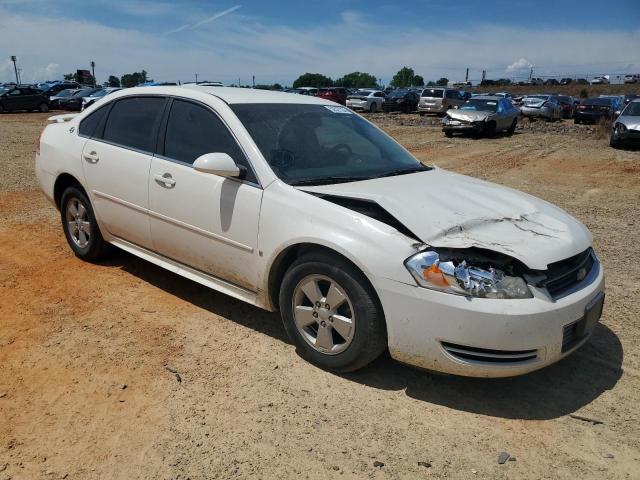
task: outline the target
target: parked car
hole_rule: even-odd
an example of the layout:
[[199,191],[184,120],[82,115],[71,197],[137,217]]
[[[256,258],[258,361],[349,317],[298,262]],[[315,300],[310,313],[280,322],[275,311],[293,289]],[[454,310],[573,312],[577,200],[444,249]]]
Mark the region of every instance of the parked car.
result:
[[55,95],[64,90],[71,89],[76,89],[81,88],[81,85],[76,82],[58,82],[60,83],[55,83],[48,85],[48,87],[42,89],[44,94],[50,97]]
[[322,88],[318,90],[316,96],[329,100],[342,105],[346,105],[347,93],[346,88],[340,87],[332,87],[328,88]]
[[443,131],[447,137],[451,137],[454,133],[469,133],[477,136],[484,135],[491,137],[500,132],[505,132],[510,136],[515,132],[519,112],[508,99],[495,96],[479,96],[466,101],[458,110],[449,110],[443,120]]
[[625,106],[632,101],[636,99],[640,98],[640,95],[632,94],[627,94],[629,95],[625,95],[623,99],[623,106]]
[[557,79],[551,78],[548,79],[544,81],[544,83],[545,86],[555,86],[560,85],[560,83]]
[[568,78],[562,78],[560,81],[560,85],[569,85],[574,81],[572,80],[574,79],[566,77]]
[[625,75],[624,80],[623,80],[625,84],[631,84],[640,83],[640,74],[629,74]]
[[529,85],[540,86],[544,85],[544,80],[541,78],[532,78]]
[[468,376],[495,377],[519,375],[550,365],[581,347],[591,337],[601,315],[604,301],[604,272],[593,249],[591,233],[576,219],[552,204],[505,187],[422,164],[384,132],[350,110],[323,99],[248,89],[210,87],[156,87],[124,89],[109,96],[102,105],[79,114],[53,117],[38,141],[35,163],[37,178],[47,198],[59,209],[64,236],[76,257],[90,261],[101,257],[109,243],[175,273],[262,308],[281,312],[285,329],[301,356],[323,369],[342,372],[359,369],[388,349],[393,358],[428,369]]
[[576,82],[577,85],[589,85],[589,81],[583,78],[579,78],[581,79],[577,79]]
[[23,110],[30,111],[37,110],[41,112],[45,112],[49,111],[49,98],[39,90],[29,87],[20,85],[18,86],[4,89],[0,93],[0,113]]
[[417,108],[418,102],[420,97],[416,92],[406,89],[396,89],[387,94],[383,103],[383,109],[385,112],[396,111],[400,111],[405,113],[414,112]]
[[417,108],[420,115],[423,116],[428,113],[435,113],[443,116],[449,109],[458,107],[464,103],[465,99],[461,91],[457,89],[449,88],[428,87],[422,90]]
[[612,126],[610,138],[610,146],[616,148],[631,144],[640,145],[640,99],[636,99],[626,105],[623,111],[616,119]]
[[618,97],[591,97],[593,98],[588,98],[576,109],[574,117],[574,123],[596,123],[603,119],[612,119],[616,111],[621,109]]
[[57,104],[57,109],[76,111],[81,111],[82,107],[83,98],[88,97],[93,94],[97,92],[102,89],[92,87],[90,88],[86,88],[75,90],[72,94],[62,98],[58,99]]
[[318,92],[319,89],[315,87],[300,87],[295,90],[297,90],[299,94],[311,96],[315,96]]
[[[82,98],[81,111],[89,107],[99,100],[110,94],[122,89],[118,87],[107,87],[102,89],[95,91],[88,96]],[[202,86],[200,83],[198,86]],[[217,86],[216,84],[212,86]]]
[[381,111],[385,96],[384,92],[378,90],[366,89],[361,89],[348,96],[346,102],[346,106],[354,110],[360,110],[372,112]]
[[606,76],[597,76],[592,79],[591,82],[592,85],[601,84],[609,84],[610,82],[608,77]]
[[577,105],[575,98],[571,96],[559,95],[557,98],[560,105],[562,114],[562,118],[573,118],[575,109]]
[[68,97],[72,95],[81,89],[67,89],[59,92],[54,95],[49,97],[50,105],[50,109],[57,109],[60,100]]
[[557,98],[552,95],[543,95],[528,95],[523,98],[520,109],[523,116],[528,117],[541,117],[551,121],[562,119],[562,110]]

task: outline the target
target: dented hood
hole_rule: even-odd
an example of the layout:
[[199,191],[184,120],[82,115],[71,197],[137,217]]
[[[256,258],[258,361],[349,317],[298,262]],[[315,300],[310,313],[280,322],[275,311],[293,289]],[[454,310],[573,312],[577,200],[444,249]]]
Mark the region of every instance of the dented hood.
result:
[[493,114],[493,112],[487,111],[460,110],[459,110],[450,110],[446,113],[450,118],[464,121],[469,122],[480,121],[484,121]]
[[562,210],[540,199],[512,189],[436,168],[430,171],[356,182],[299,188],[306,191],[375,201],[403,224],[423,242],[434,247],[466,248],[477,247],[503,253],[518,259],[530,268],[544,270],[548,264],[573,256],[587,249],[591,244],[592,239],[589,231],[578,221]]

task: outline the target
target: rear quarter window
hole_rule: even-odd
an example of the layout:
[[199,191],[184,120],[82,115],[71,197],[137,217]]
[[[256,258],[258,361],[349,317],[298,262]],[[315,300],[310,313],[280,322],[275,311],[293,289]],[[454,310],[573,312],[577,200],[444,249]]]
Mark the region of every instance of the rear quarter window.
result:
[[89,115],[80,122],[79,131],[79,135],[90,138],[97,134],[96,130],[98,126],[104,117],[108,109],[106,105],[93,112]]

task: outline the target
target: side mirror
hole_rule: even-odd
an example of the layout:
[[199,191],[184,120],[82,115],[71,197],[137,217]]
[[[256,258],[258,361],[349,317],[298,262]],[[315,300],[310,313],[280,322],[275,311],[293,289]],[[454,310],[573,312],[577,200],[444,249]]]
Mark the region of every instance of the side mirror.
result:
[[242,178],[246,172],[244,167],[238,166],[228,154],[224,153],[207,153],[197,158],[193,163],[193,167],[196,171],[213,174],[224,177],[238,178]]

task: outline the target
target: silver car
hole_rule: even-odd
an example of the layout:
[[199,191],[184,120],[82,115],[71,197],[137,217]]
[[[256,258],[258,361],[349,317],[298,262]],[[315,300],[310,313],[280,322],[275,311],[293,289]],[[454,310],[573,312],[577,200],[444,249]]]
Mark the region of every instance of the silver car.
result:
[[478,136],[482,135],[493,136],[498,132],[505,132],[510,136],[515,132],[519,112],[509,100],[495,96],[476,96],[466,101],[458,110],[449,110],[443,120],[443,131],[447,137],[451,137],[454,133],[469,133]]
[[465,102],[464,93],[457,89],[441,87],[430,87],[423,90],[420,95],[420,100],[418,104],[418,111],[421,116],[423,116],[427,113],[445,114],[450,108],[457,108]]
[[530,117],[540,117],[545,118],[550,121],[559,120],[562,118],[562,108],[556,96],[540,94],[542,95],[528,95],[523,98],[520,110],[523,116]]
[[629,103],[618,117],[613,123],[610,138],[610,145],[615,148],[631,144],[640,145],[640,98]]
[[354,110],[359,110],[372,112],[381,111],[385,96],[384,92],[373,89],[360,89],[346,98],[346,106]]

